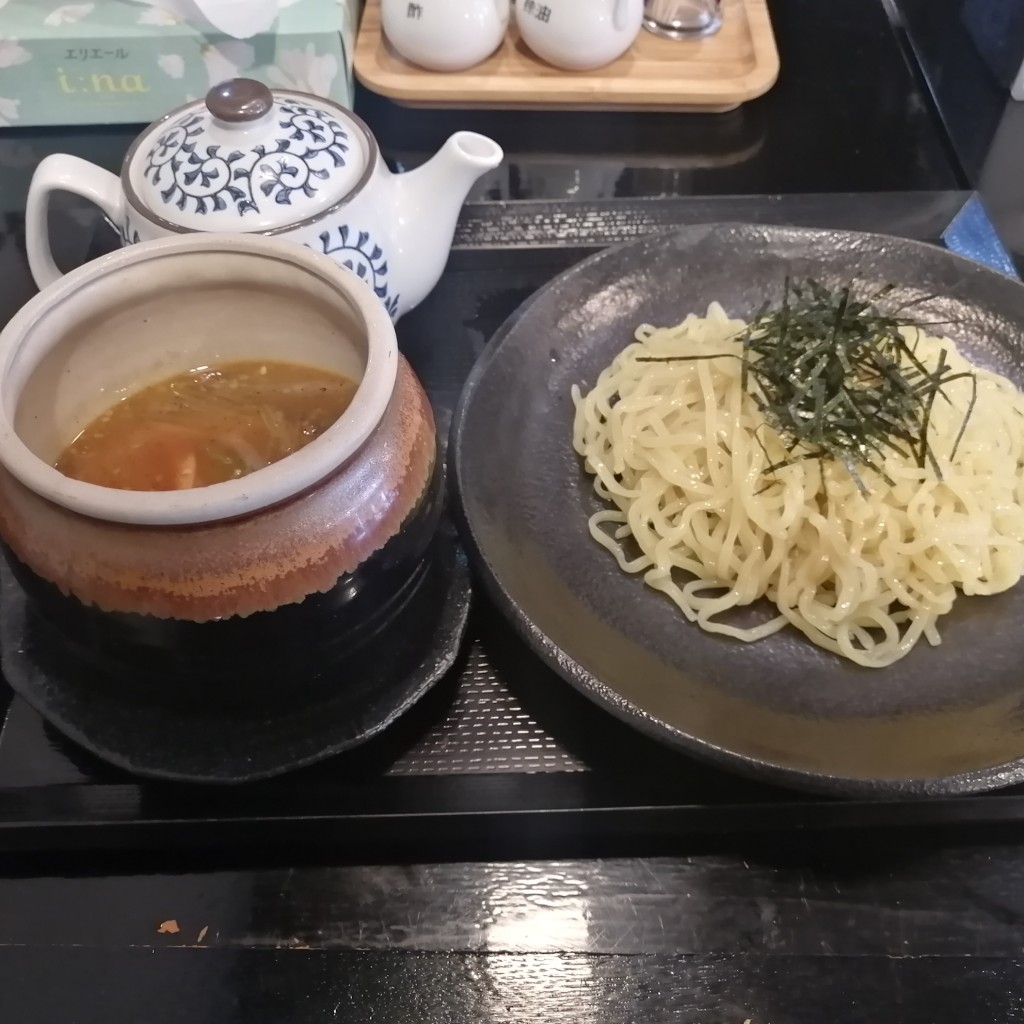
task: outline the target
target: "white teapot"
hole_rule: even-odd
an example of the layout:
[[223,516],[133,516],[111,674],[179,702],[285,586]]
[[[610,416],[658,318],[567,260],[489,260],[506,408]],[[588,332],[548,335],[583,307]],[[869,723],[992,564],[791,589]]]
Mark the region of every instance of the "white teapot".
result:
[[329,255],[369,283],[394,320],[422,301],[442,275],[459,212],[472,183],[504,158],[501,148],[489,138],[470,132],[456,132],[429,162],[410,172],[394,175],[386,167],[372,133],[358,117],[331,101],[303,93],[271,90],[256,81],[235,78],[212,89],[205,99],[175,110],[146,129],[128,150],[119,177],[77,157],[59,153],[43,159],[33,175],[25,211],[28,260],[35,282],[41,289],[62,276],[51,255],[48,233],[48,198],[54,189],[76,193],[98,204],[126,244],[192,231],[243,232],[279,236]]

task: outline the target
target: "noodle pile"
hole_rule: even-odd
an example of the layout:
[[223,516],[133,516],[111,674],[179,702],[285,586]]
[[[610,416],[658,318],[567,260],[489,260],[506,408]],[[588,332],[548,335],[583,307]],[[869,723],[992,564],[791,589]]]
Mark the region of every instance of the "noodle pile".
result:
[[[883,667],[901,659],[922,637],[938,645],[937,618],[950,611],[959,589],[969,595],[998,593],[1016,584],[1024,572],[1024,400],[1009,380],[971,365],[948,341],[908,326],[900,330],[922,364],[935,367],[944,348],[946,366],[974,372],[978,397],[965,423],[975,383],[965,378],[947,384],[932,410],[927,439],[940,473],[892,450],[874,467],[859,467],[859,481],[837,460],[806,459],[764,472],[791,457],[783,438],[771,427],[741,379],[740,358],[705,358],[673,362],[641,362],[640,358],[740,353],[745,325],[712,302],[705,319],[692,315],[672,329],[643,325],[585,396],[574,386],[574,446],[594,480],[595,491],[610,507],[590,516],[590,532],[629,573],[642,573],[646,584],[670,597],[688,618],[706,630],[752,642],[793,624],[815,643],[866,667]],[[747,629],[729,623],[729,612],[766,596],[778,609],[771,620]]]

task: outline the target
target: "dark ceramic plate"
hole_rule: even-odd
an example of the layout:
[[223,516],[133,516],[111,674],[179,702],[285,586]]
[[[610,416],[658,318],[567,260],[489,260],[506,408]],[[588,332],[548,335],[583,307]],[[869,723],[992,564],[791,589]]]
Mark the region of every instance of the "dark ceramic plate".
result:
[[997,598],[959,598],[954,611],[941,620],[942,646],[921,645],[899,664],[882,670],[863,669],[813,646],[793,629],[751,645],[708,634],[684,620],[670,602],[620,570],[587,533],[587,516],[599,506],[571,446],[572,383],[591,384],[642,321],[671,325],[716,298],[734,315],[748,316],[766,299],[778,300],[784,275],[814,276],[829,283],[898,284],[893,302],[929,294],[940,296],[921,307],[929,320],[956,321],[946,331],[977,364],[998,370],[1024,387],[1024,285],[928,244],[849,232],[715,224],[606,250],[563,274],[526,302],[503,326],[471,374],[454,422],[450,451],[465,538],[488,590],[534,650],[576,688],[641,730],[717,763],[777,782],[845,794],[936,794],[983,790],[1024,780],[1024,584]]
[[450,525],[443,522],[419,583],[392,619],[350,657],[322,667],[325,685],[316,691],[322,696],[297,703],[284,678],[277,706],[198,711],[109,695],[104,679],[90,678],[94,671],[75,657],[32,611],[8,566],[0,565],[0,640],[3,674],[10,686],[60,732],[101,759],[139,775],[175,781],[237,783],[283,774],[353,748],[380,733],[426,694],[454,664],[467,626],[470,603],[469,565]]

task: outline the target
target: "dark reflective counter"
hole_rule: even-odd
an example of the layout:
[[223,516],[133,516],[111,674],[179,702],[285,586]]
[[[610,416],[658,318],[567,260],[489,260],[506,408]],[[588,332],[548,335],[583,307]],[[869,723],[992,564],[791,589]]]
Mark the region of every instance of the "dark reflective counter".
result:
[[[367,121],[392,165],[403,169],[423,162],[456,129],[476,130],[492,136],[507,151],[504,165],[480,181],[471,197],[476,200],[562,199],[569,201],[652,196],[930,190],[966,187],[902,32],[891,23],[882,0],[771,0],[770,10],[780,56],[780,79],[766,95],[725,114],[604,113],[407,109],[358,87],[354,109]],[[139,126],[5,130],[0,135],[0,210],[18,212],[35,162],[50,152],[70,151],[114,171]]]

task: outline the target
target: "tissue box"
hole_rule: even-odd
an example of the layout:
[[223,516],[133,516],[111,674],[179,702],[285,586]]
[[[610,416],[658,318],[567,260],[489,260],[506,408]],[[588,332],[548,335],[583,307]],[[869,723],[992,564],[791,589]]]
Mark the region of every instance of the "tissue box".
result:
[[195,26],[159,8],[121,0],[58,4],[58,0],[12,0],[0,5],[0,127],[150,122],[173,108],[203,96],[212,85],[237,76],[256,78],[273,87],[312,92],[351,107],[353,49],[362,0],[296,0],[280,10],[272,32],[241,40]]

